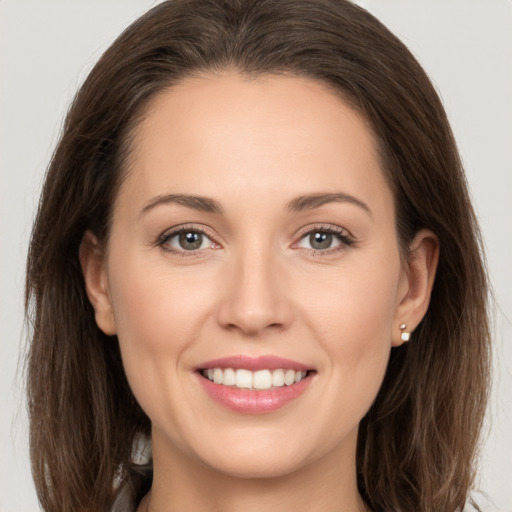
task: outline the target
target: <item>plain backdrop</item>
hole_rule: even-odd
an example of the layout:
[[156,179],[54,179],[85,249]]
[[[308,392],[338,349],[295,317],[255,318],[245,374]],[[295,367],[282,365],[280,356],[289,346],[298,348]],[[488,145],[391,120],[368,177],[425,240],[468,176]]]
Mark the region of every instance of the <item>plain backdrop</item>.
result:
[[[20,358],[25,344],[23,329],[23,297],[24,263],[31,226],[45,169],[57,140],[65,111],[75,91],[102,52],[131,21],[158,2],[147,0],[0,0],[0,429],[0,512],[26,512],[39,510],[29,470],[27,430]],[[512,0],[362,0],[357,2],[375,14],[409,46],[429,73],[443,100],[453,127],[466,168],[471,190],[483,231],[496,301],[494,387],[488,415],[488,432],[482,451],[479,486],[503,512],[512,512],[512,155]]]

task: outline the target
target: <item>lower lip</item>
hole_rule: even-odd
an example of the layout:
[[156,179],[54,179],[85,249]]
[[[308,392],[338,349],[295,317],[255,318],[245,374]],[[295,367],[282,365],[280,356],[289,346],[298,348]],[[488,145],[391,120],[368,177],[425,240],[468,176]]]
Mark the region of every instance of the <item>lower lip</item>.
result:
[[229,409],[240,413],[251,414],[261,414],[276,411],[290,402],[298,398],[304,392],[311,382],[313,375],[308,375],[300,381],[289,386],[285,386],[273,388],[266,390],[257,390],[241,389],[214,383],[198,373],[198,377],[204,389],[211,398],[221,405]]

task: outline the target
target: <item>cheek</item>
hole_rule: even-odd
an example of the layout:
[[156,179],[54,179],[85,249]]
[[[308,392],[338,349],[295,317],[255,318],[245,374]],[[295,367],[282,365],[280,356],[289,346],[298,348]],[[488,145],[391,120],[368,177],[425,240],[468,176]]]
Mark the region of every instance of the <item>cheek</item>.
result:
[[360,270],[353,265],[349,272],[341,272],[333,285],[326,280],[324,289],[329,293],[315,293],[304,312],[322,344],[325,353],[328,357],[327,369],[330,375],[328,396],[335,397],[336,406],[324,409],[334,416],[333,423],[339,423],[340,430],[346,427],[346,421],[355,426],[366,413],[373,402],[380,388],[386,369],[391,348],[392,327],[396,306],[399,265],[390,265],[361,265]]
[[323,278],[317,275],[315,289],[303,294],[307,298],[303,305],[303,312],[321,334],[320,338],[340,349],[359,351],[370,345],[383,343],[389,346],[391,341],[391,327],[397,305],[397,287],[399,275],[399,266],[391,264],[387,265],[369,265],[361,264],[340,269],[336,276],[327,273]]
[[[112,254],[112,259],[116,264],[109,273],[109,283],[118,337],[125,371],[134,395],[149,417],[156,418],[172,404],[166,403],[164,399],[167,395],[161,390],[173,388],[180,385],[179,372],[184,370],[183,360],[187,349],[197,339],[201,323],[209,304],[211,291],[203,288],[197,289],[191,285],[191,276],[186,273],[171,275],[164,262],[147,262],[147,256]],[[181,393],[171,395],[177,400]]]
[[154,353],[178,352],[192,338],[200,323],[198,320],[209,303],[210,292],[206,287],[197,287],[197,282],[191,272],[171,273],[164,261],[146,261],[151,258],[135,256],[124,260],[119,272],[113,271],[109,280],[112,293],[112,299],[117,330],[122,344],[129,345],[134,349]]
[[343,313],[334,316],[334,321],[330,333],[325,337],[326,351],[331,355],[333,368],[339,379],[347,386],[358,389],[355,395],[361,395],[356,402],[365,403],[369,406],[380,387],[387,364],[391,347],[391,324],[393,310],[390,306],[391,296],[386,294],[383,290],[374,290],[369,294],[360,289],[341,303]]

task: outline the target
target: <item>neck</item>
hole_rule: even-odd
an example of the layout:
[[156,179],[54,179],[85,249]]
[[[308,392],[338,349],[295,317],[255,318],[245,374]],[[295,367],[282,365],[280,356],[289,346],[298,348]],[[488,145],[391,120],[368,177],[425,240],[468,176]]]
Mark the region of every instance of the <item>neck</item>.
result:
[[278,510],[282,512],[364,512],[365,508],[357,489],[355,459],[355,441],[350,450],[335,449],[320,459],[309,463],[285,474],[264,477],[231,475],[214,469],[191,457],[169,447],[160,442],[157,436],[153,436],[154,476],[152,489],[139,508],[137,512],[172,512],[182,510],[189,512],[202,512],[206,510],[213,512],[257,512]]

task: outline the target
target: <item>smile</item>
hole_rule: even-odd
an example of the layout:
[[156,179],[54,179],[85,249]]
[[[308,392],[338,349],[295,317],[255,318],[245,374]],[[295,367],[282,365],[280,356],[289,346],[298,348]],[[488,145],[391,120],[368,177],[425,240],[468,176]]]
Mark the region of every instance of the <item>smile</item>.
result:
[[262,390],[267,390],[292,385],[299,382],[306,377],[308,371],[289,369],[264,369],[256,371],[245,369],[221,368],[213,368],[203,369],[201,372],[204,377],[216,384],[234,387],[239,389]]
[[252,357],[240,355],[204,362],[195,368],[195,372],[203,389],[208,397],[221,406],[235,412],[245,414],[261,414],[273,412],[295,401],[301,397],[316,379],[317,373],[316,369],[299,362],[271,355]]

